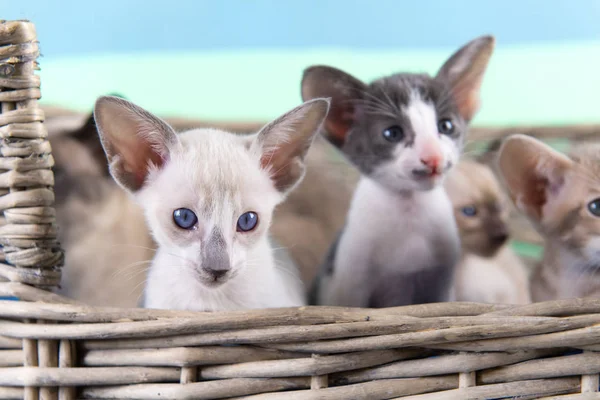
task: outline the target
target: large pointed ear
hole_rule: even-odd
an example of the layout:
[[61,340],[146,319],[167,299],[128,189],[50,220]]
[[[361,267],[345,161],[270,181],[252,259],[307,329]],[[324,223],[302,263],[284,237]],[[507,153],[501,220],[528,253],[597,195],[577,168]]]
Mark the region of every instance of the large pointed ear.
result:
[[258,133],[253,141],[252,146],[260,155],[261,167],[268,171],[277,190],[283,193],[288,193],[303,178],[305,171],[305,156],[316,135],[320,129],[327,115],[329,108],[329,99],[315,99],[305,103],[283,115],[267,125]]
[[159,168],[169,159],[169,150],[177,141],[177,136],[171,127],[163,121],[145,110],[126,100],[117,97],[103,96],[96,101],[94,115],[100,139],[108,161],[110,172],[116,182],[131,192],[137,192],[143,185],[151,168]]
[[449,86],[452,94],[458,106],[461,115],[468,123],[474,117],[480,106],[480,90],[484,74],[494,49],[495,44],[495,40],[493,36],[483,36],[473,40],[465,45],[456,52],[446,61],[437,74],[436,79],[446,82]]
[[325,123],[325,136],[331,143],[338,147],[343,146],[347,134],[355,119],[355,110],[356,102],[362,98],[366,86],[363,82],[340,70],[332,67],[324,66],[312,66],[305,70],[302,78],[301,89],[303,101],[319,98],[331,98],[331,107]]
[[538,140],[526,135],[518,134],[506,138],[499,151],[497,162],[498,171],[515,205],[539,227],[544,227],[546,218],[552,215],[554,209],[560,203],[561,197],[565,195],[565,187],[566,175],[572,167],[574,163],[571,159]]
[[[85,121],[83,125],[69,133],[70,137],[76,140],[86,147],[95,162],[103,173],[104,176],[109,176],[109,171],[106,156],[99,137],[95,121],[93,111]],[[118,94],[110,94],[110,96],[125,98]]]

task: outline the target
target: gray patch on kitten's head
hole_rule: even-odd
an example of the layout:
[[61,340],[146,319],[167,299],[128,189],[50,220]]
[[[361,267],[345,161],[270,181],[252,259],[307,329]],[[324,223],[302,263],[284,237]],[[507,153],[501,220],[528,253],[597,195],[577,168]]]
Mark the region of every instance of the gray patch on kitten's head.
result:
[[[435,77],[424,74],[397,74],[382,78],[367,84],[336,68],[324,66],[314,66],[305,70],[302,82],[302,95],[304,99],[326,96],[332,98],[331,108],[326,123],[325,137],[336,146],[365,174],[394,189],[430,188],[431,184],[420,184],[419,177],[411,175],[410,171],[418,171],[425,163],[423,154],[434,155],[443,165],[433,168],[440,176],[455,163],[462,148],[467,126],[479,107],[479,88],[494,45],[494,39],[486,35],[469,43],[456,52],[442,67]],[[382,137],[386,128],[398,126],[404,134],[401,140],[391,142]],[[438,132],[438,122],[448,118],[454,126],[453,133],[444,138]]]
[[[392,161],[396,156],[398,146],[409,148],[414,147],[417,133],[407,111],[413,101],[419,100],[434,107],[438,118],[449,118],[455,123],[455,131],[451,138],[455,142],[457,147],[461,149],[466,130],[466,123],[459,113],[456,104],[447,87],[444,83],[422,74],[397,74],[379,79],[365,87],[362,98],[354,102],[357,116],[355,122],[350,129],[341,149],[355,165],[365,174],[371,174],[380,164]],[[382,136],[383,130],[394,125],[400,126],[403,130],[405,137],[401,142],[391,143]]]

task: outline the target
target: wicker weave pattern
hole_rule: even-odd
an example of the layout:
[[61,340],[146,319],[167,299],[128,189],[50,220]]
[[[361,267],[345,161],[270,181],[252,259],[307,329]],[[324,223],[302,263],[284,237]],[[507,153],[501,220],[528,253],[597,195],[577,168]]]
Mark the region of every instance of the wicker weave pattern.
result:
[[20,282],[38,286],[51,287],[59,284],[62,255],[56,240],[55,214],[53,207],[54,195],[52,189],[53,181],[51,148],[46,138],[46,131],[42,122],[44,117],[43,112],[38,108],[37,101],[40,97],[40,78],[34,74],[39,53],[34,26],[27,22],[0,22],[0,137],[2,141],[0,145],[0,209],[3,215],[0,237],[1,252],[0,277],[13,282]]
[[[32,390],[42,386],[43,398],[146,399],[215,399],[238,398],[261,399],[383,399],[406,398],[433,399],[497,398],[507,396],[530,398],[579,393],[581,399],[598,394],[600,361],[600,300],[589,299],[542,303],[518,307],[456,303],[425,305],[383,309],[354,309],[319,307],[216,313],[96,308],[73,304],[54,304],[34,302],[0,302],[0,398],[36,398]],[[36,339],[50,350],[37,368],[34,363],[22,363],[32,355],[30,346]],[[38,289],[20,290],[21,284],[12,286],[23,300],[54,300]],[[23,319],[45,321],[41,325],[18,321]]]
[[600,348],[600,299],[572,300],[542,303],[520,307],[456,303],[435,304],[375,310],[321,307],[217,313],[96,308],[86,306],[43,290],[59,284],[62,253],[57,243],[54,215],[50,148],[36,101],[40,96],[39,79],[34,73],[38,51],[33,25],[27,22],[0,22],[0,191],[0,206],[4,219],[0,231],[1,252],[0,282],[0,296],[16,296],[22,301],[0,301],[0,399],[257,399],[310,400],[357,399],[476,399],[517,397],[521,399],[544,398],[577,399],[599,398]]

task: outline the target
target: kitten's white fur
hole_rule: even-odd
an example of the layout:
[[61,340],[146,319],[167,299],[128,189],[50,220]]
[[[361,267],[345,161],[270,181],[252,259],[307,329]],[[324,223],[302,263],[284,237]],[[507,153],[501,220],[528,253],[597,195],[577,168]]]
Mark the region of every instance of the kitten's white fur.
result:
[[[149,270],[143,306],[153,308],[212,311],[276,307],[299,306],[305,303],[303,285],[295,270],[275,258],[268,236],[273,210],[304,176],[304,157],[328,111],[328,100],[318,99],[305,103],[272,122],[255,135],[243,136],[212,129],[195,129],[176,135],[169,126],[146,111],[124,100],[107,97],[98,100],[95,113],[101,139],[108,158],[112,175],[121,186],[132,193],[143,209],[150,229],[159,247]],[[174,223],[173,212],[181,208],[192,210],[198,221],[188,229],[182,229]],[[250,211],[258,215],[257,227],[244,233],[236,229],[239,216]],[[216,271],[226,271],[225,275],[212,275]]]
[[399,271],[407,273],[415,272],[439,265],[439,256],[432,250],[432,242],[445,249],[438,250],[452,254],[449,260],[443,260],[451,266],[459,256],[459,238],[452,212],[451,204],[444,189],[440,186],[428,191],[416,191],[404,194],[393,193],[367,177],[362,177],[355,192],[349,213],[346,226],[340,239],[334,264],[334,272],[330,281],[325,277],[320,288],[322,303],[328,305],[340,305],[362,307],[367,305],[368,297],[376,288],[371,286],[378,281],[373,276],[393,275]]
[[337,248],[333,274],[330,279],[324,277],[319,287],[318,302],[322,304],[364,307],[368,304],[370,294],[377,290],[369,284],[377,281],[373,276],[384,276],[399,272],[410,273],[445,265],[452,267],[459,257],[459,238],[451,203],[441,184],[443,176],[425,180],[415,180],[411,175],[413,170],[422,167],[421,159],[425,153],[438,152],[441,156],[441,165],[445,171],[458,161],[460,150],[449,138],[438,133],[436,111],[432,104],[425,102],[414,92],[405,112],[409,117],[414,130],[417,134],[413,148],[399,146],[394,158],[389,162],[381,165],[373,174],[374,179],[365,176],[361,178],[353,197],[347,220]]
[[[181,147],[172,152],[170,161],[161,171],[155,170],[149,177],[148,182],[138,195],[139,201],[144,207],[149,225],[160,246],[150,268],[145,295],[145,307],[156,308],[199,310],[207,311],[292,306],[303,305],[303,288],[293,269],[282,270],[277,267],[267,235],[271,213],[283,197],[273,186],[267,170],[259,169],[260,153],[247,151],[248,138],[217,130],[199,129],[180,134]],[[182,236],[173,237],[172,230],[164,230],[164,224],[172,224],[170,210],[182,207],[206,211],[196,213],[201,222],[199,226],[208,234],[217,226],[226,238],[236,238],[228,244],[233,277],[218,287],[207,287],[198,281],[198,272],[196,266],[200,265],[201,243],[191,236],[189,240]],[[247,234],[236,234],[235,230],[237,218],[247,210],[257,212],[260,220],[257,230]]]

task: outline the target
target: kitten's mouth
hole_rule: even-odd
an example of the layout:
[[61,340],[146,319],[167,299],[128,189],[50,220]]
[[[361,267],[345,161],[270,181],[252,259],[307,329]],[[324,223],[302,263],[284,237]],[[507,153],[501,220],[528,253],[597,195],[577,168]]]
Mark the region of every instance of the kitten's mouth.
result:
[[428,179],[436,177],[442,174],[437,170],[425,169],[413,169],[412,173],[414,177],[415,177],[419,179]]
[[237,274],[238,270],[228,270],[222,272],[218,274],[203,272],[198,272],[198,278],[205,286],[213,288],[219,287],[234,278]]
[[210,287],[216,287],[220,286],[230,279],[227,277],[220,277],[222,278],[209,276],[207,277],[200,277],[200,279],[205,286]]
[[232,275],[228,272],[220,274],[202,273],[197,274],[199,279],[205,286],[210,287],[216,287],[220,286],[226,282],[231,279]]
[[423,168],[417,168],[412,170],[413,177],[417,180],[432,180],[438,178],[442,176],[451,168],[452,164],[448,163],[445,167],[441,168],[438,167],[434,168],[427,167]]

